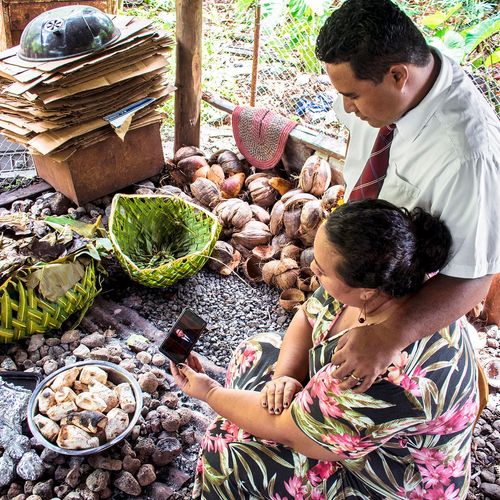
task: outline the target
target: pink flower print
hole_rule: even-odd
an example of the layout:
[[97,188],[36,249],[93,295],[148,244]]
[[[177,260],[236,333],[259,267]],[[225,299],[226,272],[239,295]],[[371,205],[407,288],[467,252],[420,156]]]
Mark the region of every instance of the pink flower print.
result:
[[338,468],[333,462],[321,461],[318,464],[311,468],[307,473],[307,478],[311,485],[316,486],[324,480],[328,479]]
[[443,463],[445,459],[446,455],[441,451],[435,449],[429,448],[421,448],[420,450],[412,449],[411,452],[413,458],[417,464],[432,465],[430,466],[436,467]]
[[340,468],[334,462],[324,461],[320,461],[310,470],[314,470],[323,480],[327,479]]
[[222,430],[226,431],[225,438],[226,442],[243,441],[248,441],[250,434],[246,432],[233,423],[225,419],[221,426]]
[[411,491],[409,497],[410,500],[427,500],[427,493],[425,489],[418,485],[417,485],[414,490]]
[[443,486],[439,485],[438,487],[427,490],[427,495],[426,499],[431,500],[454,500],[459,498],[459,489],[456,489],[454,484],[452,484],[444,491]]
[[295,400],[299,406],[301,410],[307,413],[310,413],[310,406],[313,402],[313,400],[308,390],[304,389],[298,393],[295,398]]
[[196,464],[196,473],[199,474],[203,475],[204,470],[203,461],[201,457],[199,457]]
[[440,465],[436,467],[430,465],[426,466],[420,466],[419,470],[423,480],[426,488],[432,488],[439,485],[446,485],[450,484],[450,476],[448,468],[444,465]]
[[412,378],[408,377],[409,376],[405,374],[401,374],[400,381],[399,385],[409,392],[418,397],[422,396],[418,383],[412,376]]
[[239,367],[239,374],[243,374],[249,368],[251,368],[255,360],[257,351],[255,347],[251,344],[247,344],[244,350],[238,358],[237,363]]
[[442,435],[454,433],[462,430],[474,422],[477,416],[478,404],[474,394],[458,409],[458,404],[435,419],[431,421],[421,424],[416,427],[416,434],[423,433]]
[[221,452],[227,448],[227,444],[222,435],[220,434],[214,435],[210,432],[216,428],[216,422],[214,421],[207,429],[201,443],[201,447],[209,452]]
[[277,493],[271,497],[271,500],[289,500],[288,497],[283,497],[279,494]]
[[452,477],[458,478],[464,475],[464,459],[463,457],[459,457],[449,461],[447,466],[450,473]]
[[322,435],[323,442],[333,445],[334,451],[342,456],[347,457],[346,453],[349,453],[349,457],[352,458],[365,455],[369,451],[373,451],[369,448],[376,449],[374,443],[367,441],[363,441],[362,437],[358,435],[353,435],[345,433],[341,434],[334,434]]
[[308,481],[312,486],[316,486],[322,482],[323,481],[321,477],[318,472],[313,469],[315,468],[312,468],[307,471],[306,476]]
[[303,500],[304,496],[307,492],[306,486],[302,484],[303,482],[302,478],[297,476],[293,476],[289,481],[284,483],[285,488],[290,495],[296,500]]
[[335,418],[342,416],[344,412],[341,409],[337,404],[336,401],[331,398],[327,398],[324,400],[320,398],[319,403],[320,410],[323,415]]
[[311,491],[310,498],[312,500],[326,500],[326,498],[323,493],[323,492],[314,489]]

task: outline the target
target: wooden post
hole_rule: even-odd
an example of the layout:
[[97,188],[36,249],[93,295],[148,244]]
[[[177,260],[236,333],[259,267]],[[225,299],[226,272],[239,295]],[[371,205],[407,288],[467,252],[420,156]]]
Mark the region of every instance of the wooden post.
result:
[[256,92],[258,72],[259,49],[260,45],[260,35],[261,13],[261,8],[260,1],[258,1],[255,8],[255,14],[254,37],[253,53],[252,70],[251,86],[250,99],[250,106],[254,107],[256,99]]
[[175,99],[175,118],[174,151],[185,145],[200,146],[200,122],[201,88],[202,13],[203,0],[176,0],[176,85],[177,89]]

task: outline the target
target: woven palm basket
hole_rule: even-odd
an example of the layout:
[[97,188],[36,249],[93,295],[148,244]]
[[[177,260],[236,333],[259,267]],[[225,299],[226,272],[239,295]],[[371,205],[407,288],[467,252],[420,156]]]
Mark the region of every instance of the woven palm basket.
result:
[[85,259],[85,271],[83,277],[70,289],[54,302],[47,301],[34,289],[30,288],[27,284],[30,272],[40,268],[44,264],[37,265],[23,270],[3,282],[0,286],[0,343],[10,343],[34,334],[40,334],[52,329],[58,329],[70,316],[79,311],[81,319],[98,293],[95,263],[93,259]]
[[156,195],[130,195],[116,194],[113,199],[109,223],[109,236],[120,264],[133,280],[149,287],[168,287],[178,280],[192,276],[202,268],[211,254],[220,232],[221,227],[216,217],[208,211],[190,202],[176,196]]

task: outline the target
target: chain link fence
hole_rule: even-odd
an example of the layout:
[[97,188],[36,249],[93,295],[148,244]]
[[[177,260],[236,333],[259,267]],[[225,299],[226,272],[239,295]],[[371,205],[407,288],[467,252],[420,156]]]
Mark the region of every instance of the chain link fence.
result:
[[[302,0],[261,0],[229,0],[205,3],[204,45],[204,88],[243,105],[248,105],[253,90],[255,94],[255,106],[272,109],[317,131],[345,141],[347,133],[339,128],[331,106],[336,94],[315,55],[314,49],[317,35],[325,20],[342,1]],[[493,32],[500,16],[496,12],[496,2],[464,1],[460,4],[442,0],[420,1],[398,0],[398,4],[408,13],[421,28],[429,41],[452,56],[464,58],[463,66],[494,109],[500,115],[500,65],[498,59],[499,35],[488,36],[468,55],[464,45],[465,29],[473,27],[477,36],[482,29],[484,35]],[[257,48],[258,53],[256,86],[252,89],[252,64]],[[217,119],[217,111],[206,110],[208,123]],[[256,26],[261,29],[259,38]],[[490,20],[489,26],[483,26]]]

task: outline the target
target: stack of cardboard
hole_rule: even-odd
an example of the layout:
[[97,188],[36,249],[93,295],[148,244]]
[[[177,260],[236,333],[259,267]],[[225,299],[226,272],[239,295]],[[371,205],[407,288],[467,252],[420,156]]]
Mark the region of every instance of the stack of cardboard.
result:
[[[173,47],[173,40],[165,34],[153,29],[151,21],[131,17],[117,16],[111,18],[121,34],[117,41],[97,52],[59,60],[32,62],[19,59],[16,46],[0,54],[0,131],[12,141],[25,145],[33,155],[44,155],[60,163],[69,159],[75,152],[109,138],[117,132],[122,140],[127,131],[161,121],[162,117],[157,108],[172,95],[174,88],[167,83],[166,76],[169,66],[168,57]],[[116,122],[112,121],[115,116],[126,117]]]

